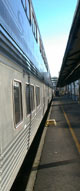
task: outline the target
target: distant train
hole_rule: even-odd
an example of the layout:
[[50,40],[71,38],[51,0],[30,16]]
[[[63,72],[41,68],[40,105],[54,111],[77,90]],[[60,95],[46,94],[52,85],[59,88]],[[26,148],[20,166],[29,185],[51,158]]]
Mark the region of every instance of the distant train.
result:
[[19,0],[15,1],[7,0],[0,0],[0,191],[9,191],[19,170],[26,155],[30,147],[45,113],[52,98],[52,86],[48,64],[40,33],[35,14],[31,0]]

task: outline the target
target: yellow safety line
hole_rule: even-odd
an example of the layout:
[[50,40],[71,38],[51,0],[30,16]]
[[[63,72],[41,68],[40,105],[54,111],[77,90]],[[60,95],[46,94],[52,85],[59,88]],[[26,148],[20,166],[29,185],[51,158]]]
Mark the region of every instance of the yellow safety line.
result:
[[78,140],[75,134],[73,129],[72,128],[69,120],[66,113],[65,112],[63,108],[62,106],[62,109],[66,120],[69,127],[69,129],[71,133],[77,148],[77,149],[80,154],[80,145]]

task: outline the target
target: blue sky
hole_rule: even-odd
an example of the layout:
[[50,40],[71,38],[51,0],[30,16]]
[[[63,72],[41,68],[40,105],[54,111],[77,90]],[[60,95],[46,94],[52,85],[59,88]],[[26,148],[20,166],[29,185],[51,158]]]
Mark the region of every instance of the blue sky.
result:
[[51,76],[56,76],[58,77],[62,62],[68,38],[70,30],[74,15],[76,7],[78,0],[39,0],[32,0],[36,16],[40,30],[44,46],[48,62],[51,74]]

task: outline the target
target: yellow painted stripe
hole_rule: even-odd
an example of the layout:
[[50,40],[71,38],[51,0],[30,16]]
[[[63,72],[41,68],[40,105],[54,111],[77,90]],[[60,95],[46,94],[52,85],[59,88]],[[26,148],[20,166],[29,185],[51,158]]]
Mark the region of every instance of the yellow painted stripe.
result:
[[66,120],[69,127],[69,129],[71,133],[77,148],[77,149],[80,154],[80,145],[78,140],[75,134],[73,129],[72,128],[69,120],[66,113],[65,112],[63,108],[62,106],[62,109]]

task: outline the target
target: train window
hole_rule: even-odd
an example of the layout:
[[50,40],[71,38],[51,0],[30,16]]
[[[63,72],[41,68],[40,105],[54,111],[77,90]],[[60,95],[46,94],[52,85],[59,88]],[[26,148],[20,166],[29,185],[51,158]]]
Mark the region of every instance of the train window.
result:
[[37,42],[37,25],[35,16],[33,10],[32,11],[32,29],[34,36]]
[[25,0],[21,0],[22,4],[25,10]]
[[39,40],[40,51],[41,53],[42,48],[41,41],[40,37]]
[[35,32],[35,25],[34,14],[32,12],[32,30],[34,34]]
[[36,86],[36,106],[40,105],[40,88]]
[[35,30],[35,36],[37,42],[38,40],[38,36],[37,32],[38,34],[37,28],[37,24],[35,22],[35,27],[36,25]]
[[33,111],[35,107],[34,98],[34,86],[30,85],[30,101],[31,107],[31,111]]
[[26,100],[27,110],[27,114],[30,114],[31,109],[30,108],[30,85],[28,85],[30,84],[26,85]]
[[22,120],[23,116],[22,103],[22,87],[20,82],[16,81],[15,80],[13,84],[14,98],[14,108],[15,122],[16,125]]
[[39,31],[37,27],[37,41],[39,45]]
[[30,8],[30,0],[21,0],[24,10],[29,20],[30,21],[31,21]]
[[28,18],[30,21],[30,0],[25,0],[25,10]]

